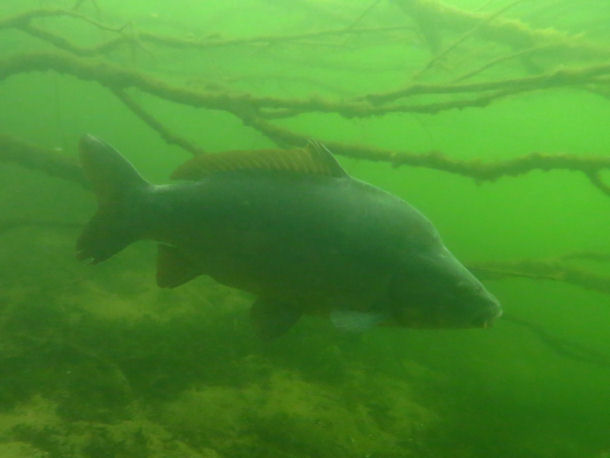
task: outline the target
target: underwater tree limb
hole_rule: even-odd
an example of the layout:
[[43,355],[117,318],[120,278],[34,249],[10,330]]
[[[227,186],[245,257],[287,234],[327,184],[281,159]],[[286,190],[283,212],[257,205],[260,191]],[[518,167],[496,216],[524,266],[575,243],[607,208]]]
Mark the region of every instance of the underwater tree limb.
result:
[[248,95],[194,91],[184,88],[171,85],[163,81],[140,72],[102,61],[77,59],[67,54],[52,52],[41,52],[17,55],[0,62],[0,81],[12,75],[22,73],[53,70],[62,73],[68,74],[87,81],[95,81],[112,90],[120,90],[135,87],[151,94],[167,100],[186,105],[232,112],[232,107],[247,104],[253,105],[284,104],[278,99],[257,98]]
[[603,367],[610,368],[610,357],[604,354],[575,342],[554,335],[550,333],[540,325],[508,314],[503,314],[502,320],[521,327],[525,328],[533,334],[544,344],[561,357],[573,360]]
[[[492,181],[504,176],[518,176],[534,170],[550,171],[555,170],[564,170],[581,171],[589,176],[591,170],[610,170],[610,156],[582,156],[578,155],[533,153],[512,159],[483,162],[476,160],[461,160],[451,158],[439,152],[420,153],[391,151],[379,148],[330,141],[324,142],[334,153],[352,158],[391,163],[395,166],[406,165],[429,168],[472,178],[478,181]],[[76,182],[85,187],[89,186],[76,161],[59,155],[55,152],[7,135],[0,134],[0,161],[16,163],[25,167],[40,170],[54,176]],[[299,147],[306,144],[309,137],[277,126],[246,112],[237,112],[244,123],[259,131],[282,147]],[[152,123],[158,123],[165,135],[170,135],[165,140],[178,146],[189,145],[189,142],[165,130],[160,123],[142,110],[135,103],[126,97],[139,114],[147,116]],[[194,154],[199,154],[205,151],[192,144],[187,150]],[[606,184],[594,184],[609,196],[610,187]],[[610,290],[610,280],[601,280],[601,282],[608,281],[608,290]],[[501,271],[505,275],[511,272]]]
[[505,55],[499,56],[489,61],[483,65],[475,69],[466,72],[450,81],[451,84],[456,84],[467,79],[469,79],[485,71],[494,66],[507,61],[528,56],[530,56],[548,49],[548,45],[536,46],[531,48],[525,49]]
[[52,150],[44,148],[4,134],[0,134],[0,162],[11,162],[27,168],[41,171],[51,176],[59,178],[76,183],[87,189],[90,185],[77,161],[70,157],[63,156]]
[[498,18],[491,22],[488,20],[490,13],[473,12],[432,0],[394,0],[403,10],[407,14],[419,18],[430,18],[429,28],[445,28],[464,32],[477,27],[476,35],[487,40],[506,44],[516,49],[528,48],[548,44],[556,51],[565,55],[579,58],[588,57],[610,57],[610,47],[600,45],[588,41],[580,36],[552,29],[536,29],[517,19]]
[[[521,92],[567,86],[586,86],[600,82],[601,77],[610,75],[610,63],[598,64],[578,69],[559,69],[549,73],[530,77],[463,84],[413,84],[397,91],[367,95],[345,101],[335,101],[314,96],[302,99],[291,99],[268,96],[256,96],[246,93],[234,93],[226,91],[203,92],[172,85],[150,75],[104,61],[75,58],[66,53],[50,52],[35,52],[18,54],[0,61],[0,80],[16,74],[38,71],[53,70],[87,80],[92,80],[112,89],[138,88],[153,95],[181,104],[231,112],[248,109],[288,110],[283,115],[313,112],[336,113],[348,118],[378,116],[386,113],[401,112],[434,113],[444,110],[486,105],[497,99]],[[488,92],[470,99],[423,103],[416,105],[382,105],[396,99],[418,95],[432,95]]]
[[[74,10],[78,10],[80,7],[85,1],[86,0],[76,0],[75,5],[71,8]],[[91,0],[91,2],[95,8],[98,14],[101,12],[101,11],[96,1],[97,0]]]
[[[330,141],[323,141],[334,153],[347,157],[389,163],[396,167],[404,165],[415,167],[424,167],[472,178],[479,182],[495,180],[505,176],[519,176],[535,170],[547,171],[556,170],[567,170],[583,172],[590,180],[592,184],[610,197],[610,186],[602,182],[600,177],[598,181],[591,179],[592,175],[598,178],[601,170],[610,170],[610,156],[587,156],[564,154],[532,153],[512,159],[483,162],[479,160],[463,160],[451,158],[440,152],[433,151],[426,153],[400,152],[359,145]],[[256,116],[242,114],[243,123],[256,129],[282,147],[291,146],[301,146],[307,143],[308,137],[274,125]]]
[[[82,57],[89,56],[103,55],[124,45],[143,49],[148,53],[152,53],[144,46],[144,42],[180,49],[251,45],[298,42],[317,37],[378,33],[406,30],[412,30],[413,26],[400,26],[338,29],[294,34],[260,36],[240,38],[222,38],[210,35],[201,39],[166,36],[144,31],[135,31],[131,22],[120,26],[111,26],[90,18],[75,10],[40,8],[0,19],[0,28],[13,27],[21,30],[60,49]],[[120,35],[89,47],[80,46],[52,32],[33,25],[32,20],[38,18],[67,16],[84,21],[102,30],[118,33]],[[547,38],[543,43],[534,42],[523,55],[533,53],[530,49],[535,49],[538,54],[546,52],[557,52],[565,47],[566,36],[570,37],[568,49],[578,47],[572,36],[563,34],[563,42],[548,38],[549,30],[544,30],[539,33]],[[439,110],[457,108],[464,106],[481,106],[476,98],[470,105],[466,102],[440,104],[436,106],[413,107],[413,112],[435,113]],[[480,15],[480,21],[474,23],[473,27],[466,32],[468,37],[485,25],[497,22],[497,15],[514,4],[512,4],[496,13]],[[359,106],[349,107],[344,110],[344,116],[372,116],[385,111],[368,107]],[[509,56],[493,60],[493,64],[489,64],[473,73],[479,73],[483,70],[513,57]],[[597,57],[606,57],[610,55],[610,48],[602,50]],[[408,111],[411,106],[402,106],[390,111]],[[587,52],[575,52],[575,57],[581,59]],[[429,14],[435,13],[435,9],[423,8]],[[368,101],[373,102],[376,96],[374,93]],[[452,50],[456,46],[450,46],[446,51]],[[422,9],[422,5],[417,5],[417,9]],[[466,78],[458,78],[454,83]],[[433,58],[431,65],[437,59]],[[515,89],[514,93],[521,92]]]
[[587,175],[593,185],[597,187],[605,193],[610,195],[610,185],[604,182],[601,175],[600,170],[595,170],[593,171],[588,171]]
[[69,17],[81,20],[102,30],[114,32],[121,32],[125,26],[112,26],[102,23],[83,14],[74,9],[70,10],[58,8],[41,8],[27,11],[2,18],[0,18],[0,29],[5,28],[14,27],[18,28],[29,23],[33,20],[39,18],[62,17]]
[[484,26],[500,16],[502,14],[517,4],[522,2],[524,0],[516,0],[505,6],[496,12],[487,16],[484,20],[481,21],[472,28],[463,34],[449,45],[437,53],[429,60],[427,64],[417,71],[413,77],[414,81],[426,72],[431,69],[442,59],[457,48],[461,44],[476,33],[480,29]]
[[[177,37],[144,31],[129,35],[123,33],[129,24],[118,26],[110,26],[89,18],[76,10],[54,9],[48,9],[40,8],[0,19],[0,28],[16,28],[48,42],[61,49],[83,56],[92,56],[109,52],[124,44],[128,44],[136,40],[149,42],[157,45],[180,49],[201,48],[200,49],[236,46],[297,42],[314,38],[350,35],[373,34],[412,30],[412,26],[363,27],[343,28],[291,34],[273,35],[261,35],[252,37],[236,38],[224,38],[209,36],[201,39]],[[38,18],[65,16],[80,19],[102,30],[120,33],[118,36],[89,47],[80,47],[60,36],[48,31],[41,32],[39,28],[32,25],[31,21]]]
[[[481,278],[490,280],[499,279],[522,278],[562,282],[606,294],[610,294],[610,276],[600,274],[570,265],[569,261],[587,260],[598,262],[610,262],[610,254],[598,252],[586,252],[567,253],[552,259],[536,259],[509,261],[493,261],[474,263],[469,263],[468,267]],[[604,354],[580,344],[553,335],[541,326],[514,316],[510,314],[504,314],[502,320],[525,328],[532,333],[544,344],[561,357],[603,367],[610,368],[610,356]]]
[[[167,100],[187,105],[225,111],[232,113],[282,146],[300,146],[306,143],[307,137],[276,126],[259,117],[256,109],[266,106],[289,106],[290,101],[271,98],[257,98],[247,94],[205,93],[172,86],[144,74],[99,61],[90,62],[55,53],[36,53],[15,56],[0,62],[0,80],[14,74],[30,71],[41,71],[50,69],[74,75],[82,79],[97,81],[119,95],[127,88],[135,87]],[[601,180],[600,171],[610,169],[610,156],[585,156],[535,153],[509,160],[488,162],[456,160],[437,152],[422,153],[396,152],[358,145],[350,145],[330,141],[326,144],[338,154],[356,158],[388,162],[396,166],[406,165],[431,168],[465,176],[481,181],[492,181],[503,176],[517,176],[533,170],[549,170],[560,169],[581,171],[587,175],[593,185],[610,196],[610,186]],[[123,97],[123,102],[148,124],[160,133],[165,140],[185,147],[192,152],[200,150],[172,134],[151,116]],[[590,73],[597,75],[600,70],[597,66]]]
[[195,145],[189,141],[171,132],[159,121],[155,117],[148,113],[138,104],[122,90],[115,90],[112,91],[116,97],[130,110],[150,127],[157,132],[166,143],[178,146],[194,155],[202,154],[206,152],[201,148]]
[[[82,47],[74,44],[68,40],[52,32],[40,29],[30,23],[14,25],[15,27],[32,36],[49,43],[58,48],[72,53],[79,56],[96,56],[106,54],[124,45],[143,47],[142,42],[149,42],[156,45],[180,49],[201,49],[262,44],[263,45],[278,43],[298,42],[306,44],[306,39],[311,38],[331,36],[384,33],[395,31],[408,30],[411,28],[406,26],[352,29],[348,31],[344,30],[331,30],[290,35],[278,35],[260,36],[249,38],[221,39],[205,39],[201,40],[167,36],[146,32],[136,33],[132,31],[130,34],[122,33],[118,36],[88,47]],[[125,25],[119,28],[121,32],[129,26]]]
[[[125,89],[136,88],[169,101],[185,105],[223,111],[231,113],[282,146],[300,146],[306,143],[308,137],[268,123],[260,114],[263,109],[290,109],[297,113],[309,111],[335,112],[347,116],[364,116],[371,113],[366,103],[336,103],[317,98],[293,100],[273,97],[256,97],[249,94],[224,92],[202,92],[172,85],[146,74],[101,61],[93,61],[75,58],[66,54],[52,53],[33,53],[17,55],[0,61],[0,80],[19,73],[52,70],[73,75],[84,80],[95,81],[116,93],[124,93]],[[421,153],[399,152],[364,146],[328,141],[327,145],[338,154],[355,158],[388,162],[395,166],[407,165],[435,169],[472,178],[478,181],[492,181],[503,176],[517,176],[533,170],[549,171],[558,169],[579,171],[585,174],[593,185],[610,196],[610,185],[602,181],[601,172],[610,169],[610,156],[588,156],[561,154],[533,153],[513,159],[487,162],[453,159],[437,152]],[[570,85],[589,80],[595,81],[599,75],[610,73],[610,63],[577,70],[559,70],[550,75],[505,81],[505,90],[477,98],[477,104],[483,106],[495,98],[511,94],[514,87],[532,89],[536,87],[533,83],[546,85],[563,84]],[[414,85],[409,93],[447,93],[500,87],[496,82],[459,85]],[[184,140],[169,132],[157,121],[132,102],[128,107],[164,136],[166,140],[187,146]],[[417,106],[418,113],[427,110],[439,110],[449,102],[454,109],[462,104],[473,105],[472,99],[465,102],[459,100]],[[398,107],[382,107],[376,113],[398,110]],[[197,149],[190,144],[191,153]]]
[[364,98],[375,104],[382,104],[402,98],[417,95],[466,93],[505,89],[511,89],[515,92],[528,90],[547,89],[554,87],[571,86],[578,86],[596,82],[598,78],[610,75],[610,63],[603,63],[580,68],[561,68],[542,74],[527,77],[460,84],[435,84],[413,83],[397,90],[374,94],[369,94]]
[[[563,52],[579,58],[590,56],[600,57],[610,56],[610,47],[600,45],[588,41],[577,35],[550,29],[535,29],[518,20],[497,18],[489,21],[490,14],[465,11],[458,8],[427,0],[393,0],[409,14],[417,13],[434,19],[436,24],[461,31],[476,29],[477,33],[485,38],[511,45],[516,49],[544,45],[558,52]],[[343,28],[294,34],[260,36],[226,39],[219,38],[195,39],[166,36],[143,31],[138,34],[141,40],[165,46],[180,48],[198,48],[288,42],[320,37],[387,32],[405,30],[413,30],[413,26],[404,26]],[[0,28],[19,27],[37,18],[69,16],[86,22],[100,29],[120,33],[126,26],[111,26],[90,18],[74,9],[39,8],[0,19]],[[100,51],[113,48],[115,44],[102,44],[96,46]]]
[[71,41],[53,33],[31,24],[25,24],[20,27],[20,30],[24,31],[32,36],[49,43],[56,47],[82,57],[93,55],[108,51],[118,46],[122,43],[128,41],[122,37],[110,40],[102,46],[98,46],[86,48],[75,45]]
[[57,17],[66,16],[79,18],[83,16],[75,11],[60,9],[35,9],[5,17],[0,19],[0,28],[20,27],[28,23],[33,19],[38,18]]
[[[564,260],[570,257],[556,259],[538,260],[496,261],[492,261],[477,263],[471,263],[468,267],[483,278],[491,279],[514,278],[526,278],[536,280],[547,280],[567,283],[610,295],[610,276],[596,273],[570,265]],[[608,255],[596,253],[602,259]]]
[[345,28],[281,35],[261,35],[252,37],[236,38],[209,38],[201,40],[175,37],[160,35],[148,32],[143,32],[139,35],[144,41],[148,41],[155,44],[176,48],[210,48],[264,44],[262,45],[281,43],[299,42],[313,38],[318,38],[334,36],[372,34],[411,30],[414,29],[410,26],[388,26],[384,27]]
[[[465,98],[460,98],[452,100],[414,104],[391,104],[379,106],[359,103],[350,104],[346,102],[335,104],[336,113],[346,118],[362,118],[385,115],[395,113],[435,114],[454,109],[481,108],[489,105],[494,102],[526,91],[517,89],[505,89]],[[265,119],[278,119],[296,116],[304,112],[305,104],[300,104],[296,107],[292,108],[267,109],[262,106],[259,115]],[[314,103],[323,102],[325,110],[332,110],[333,103],[324,103],[323,101],[309,100]],[[311,105],[312,111],[318,111]]]

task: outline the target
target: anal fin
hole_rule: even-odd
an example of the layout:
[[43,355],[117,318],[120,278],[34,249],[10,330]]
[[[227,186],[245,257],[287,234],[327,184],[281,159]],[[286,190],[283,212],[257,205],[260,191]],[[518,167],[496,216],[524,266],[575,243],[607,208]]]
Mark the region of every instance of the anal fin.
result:
[[156,276],[158,287],[171,288],[179,286],[193,279],[202,273],[200,268],[184,255],[182,251],[172,246],[160,244],[158,245],[157,272]]
[[279,300],[258,298],[251,307],[250,316],[252,323],[260,337],[267,340],[279,337],[290,329],[299,319],[302,314],[301,310],[293,304]]

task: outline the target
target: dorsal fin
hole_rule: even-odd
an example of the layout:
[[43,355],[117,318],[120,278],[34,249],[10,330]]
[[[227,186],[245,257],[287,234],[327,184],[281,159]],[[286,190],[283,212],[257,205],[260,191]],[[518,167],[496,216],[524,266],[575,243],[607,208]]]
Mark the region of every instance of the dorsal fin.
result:
[[200,155],[188,161],[176,169],[172,175],[172,179],[198,180],[217,173],[240,171],[253,171],[282,172],[305,175],[316,175],[334,177],[344,177],[348,175],[324,145],[311,139],[306,148],[286,150],[276,149],[241,151],[232,151],[221,153]]

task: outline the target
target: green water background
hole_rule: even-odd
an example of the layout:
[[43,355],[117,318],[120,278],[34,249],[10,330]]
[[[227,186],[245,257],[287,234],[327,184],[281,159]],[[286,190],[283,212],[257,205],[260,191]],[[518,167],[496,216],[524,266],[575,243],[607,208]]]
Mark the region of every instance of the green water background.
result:
[[[247,326],[247,297],[202,278],[176,291],[158,291],[154,285],[154,245],[139,243],[94,269],[74,261],[73,244],[79,229],[27,226],[0,234],[2,353],[1,406],[4,420],[37,397],[52,401],[60,420],[48,437],[30,424],[20,428],[7,421],[0,437],[5,443],[24,442],[53,457],[67,454],[60,438],[81,427],[142,419],[165,428],[192,450],[224,456],[511,456],[554,457],[607,456],[610,452],[610,369],[561,357],[526,329],[501,320],[490,330],[428,331],[377,328],[361,336],[340,335],[327,324],[308,317],[279,342],[261,347]],[[610,252],[610,199],[575,172],[535,172],[481,184],[443,172],[339,158],[350,174],[389,190],[413,204],[433,221],[448,246],[463,261],[476,261],[551,257],[574,251]],[[480,108],[448,111],[433,115],[395,114],[363,119],[345,119],[333,114],[306,114],[276,123],[317,138],[412,151],[439,150],[454,158],[500,159],[536,152],[607,155],[610,150],[610,105],[604,97],[573,88],[528,93]],[[333,46],[285,44],[186,51],[154,47],[114,52],[112,61],[195,87],[221,87],[281,97],[340,97],[398,88],[430,56],[424,44],[364,34]],[[190,155],[166,144],[103,87],[50,71],[16,75],[0,82],[0,123],[3,132],[74,155],[79,136],[89,131],[113,143],[151,182],[167,182],[171,170]],[[300,2],[260,1],[224,2],[123,2],[98,0],[103,19],[116,23],[130,20],[143,29],[174,35],[248,37],[349,26],[372,2],[319,2],[317,11]],[[555,336],[610,355],[610,296],[561,283],[520,279],[486,282],[509,314],[539,324]],[[0,164],[0,210],[1,218],[84,223],[95,209],[93,197],[78,187],[14,165]],[[134,97],[168,126],[210,151],[272,146],[268,140],[227,113],[180,106],[134,91]],[[600,2],[560,2],[534,17],[532,25],[582,33],[608,44],[609,7]],[[70,446],[75,456],[174,456],[150,442],[120,447],[111,435],[85,447]],[[68,18],[39,21],[86,46],[111,36]],[[285,373],[298,375],[281,378],[277,403],[296,403],[300,423],[290,417],[291,408],[256,415],[268,393],[247,390]],[[16,31],[1,30],[0,56],[51,47]],[[382,1],[362,19],[362,26],[404,25],[406,17],[393,5]],[[319,412],[319,398],[290,397],[305,380],[333,398],[327,418]],[[214,386],[195,413],[175,407],[190,389]],[[2,15],[42,6],[62,6],[61,2],[2,2]],[[533,2],[524,2],[506,14],[527,18]],[[375,424],[349,426],[366,409]],[[473,0],[451,2],[465,10],[484,4]],[[85,3],[82,11],[95,16],[94,5]],[[485,76],[511,76],[503,69]],[[206,402],[216,406],[212,421]],[[241,410],[231,411],[239,397]]]

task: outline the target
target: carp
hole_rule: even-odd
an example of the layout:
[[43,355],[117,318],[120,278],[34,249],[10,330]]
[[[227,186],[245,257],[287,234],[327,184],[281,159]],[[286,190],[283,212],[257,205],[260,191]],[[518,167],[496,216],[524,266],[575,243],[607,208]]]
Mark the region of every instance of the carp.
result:
[[178,287],[200,275],[207,275],[221,283],[250,293],[255,296],[250,315],[255,328],[262,337],[271,338],[284,334],[304,314],[323,314],[341,329],[360,330],[376,325],[392,325],[421,328],[453,328],[486,327],[502,313],[500,303],[444,245],[436,229],[424,215],[402,199],[348,175],[324,145],[312,141],[307,147],[288,150],[235,151],[197,156],[180,166],[171,177],[181,181],[167,185],[154,185],[147,182],[121,154],[105,142],[87,134],[80,141],[80,157],[83,168],[97,196],[98,210],[84,229],[77,243],[77,257],[95,263],[102,262],[137,240],[146,239],[158,242],[157,285],[166,288]]

